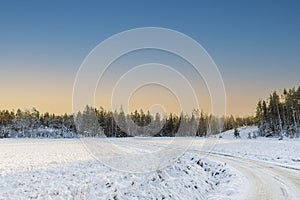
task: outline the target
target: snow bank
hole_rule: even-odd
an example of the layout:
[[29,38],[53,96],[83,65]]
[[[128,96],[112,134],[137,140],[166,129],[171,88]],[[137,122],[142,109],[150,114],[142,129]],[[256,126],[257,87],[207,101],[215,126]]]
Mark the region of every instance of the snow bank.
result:
[[[300,139],[298,138],[291,139],[286,137],[282,140],[278,140],[278,138],[272,138],[258,137],[255,139],[247,139],[248,133],[255,134],[259,129],[255,126],[251,126],[249,127],[244,127],[239,129],[241,138],[239,139],[234,138],[233,134],[233,130],[231,130],[221,133],[222,137],[218,139],[217,143],[211,151],[224,154],[245,158],[269,162],[289,167],[298,168],[300,169]],[[200,142],[203,140],[199,138]]]
[[[241,139],[247,139],[249,135],[250,134],[252,138],[255,134],[255,136],[258,136],[258,127],[256,126],[244,126],[246,127],[242,127],[238,128],[238,129],[240,136]],[[217,135],[217,137],[221,136],[221,138],[228,139],[232,139],[236,138],[234,136],[234,130],[232,129],[233,130],[229,130],[224,132]]]
[[[83,146],[79,140],[73,139],[58,140],[18,139],[14,140],[10,139],[0,141],[0,199],[100,199],[205,199],[235,199],[238,194],[237,188],[241,185],[241,180],[236,172],[223,164],[210,161],[195,153],[187,152],[173,163],[165,168],[149,173],[125,173],[114,170],[93,159]],[[130,147],[129,139],[126,139]]]

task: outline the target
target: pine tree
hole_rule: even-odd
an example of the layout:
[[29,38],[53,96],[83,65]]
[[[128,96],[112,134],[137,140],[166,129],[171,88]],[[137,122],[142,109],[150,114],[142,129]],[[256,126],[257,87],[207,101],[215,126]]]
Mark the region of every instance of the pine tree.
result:
[[236,126],[234,129],[234,136],[235,138],[239,138],[240,136],[239,132]]

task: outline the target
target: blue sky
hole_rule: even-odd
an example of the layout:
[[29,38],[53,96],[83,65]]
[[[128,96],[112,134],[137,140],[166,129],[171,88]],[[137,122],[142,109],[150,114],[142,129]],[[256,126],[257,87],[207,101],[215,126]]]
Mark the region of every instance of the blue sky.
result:
[[[264,98],[275,89],[300,85],[299,77],[300,71],[299,63],[300,59],[300,1],[217,1],[212,1],[1,1],[0,6],[0,81],[2,93],[6,94],[0,101],[0,106],[4,108],[29,107],[35,106],[40,109],[56,112],[71,112],[72,85],[78,68],[85,57],[97,44],[112,35],[132,28],[152,26],[170,28],[184,33],[198,41],[210,54],[218,66],[223,76],[228,97],[228,112],[234,114],[253,114],[257,98]],[[40,96],[35,95],[40,92]],[[53,100],[54,95],[57,99]]]

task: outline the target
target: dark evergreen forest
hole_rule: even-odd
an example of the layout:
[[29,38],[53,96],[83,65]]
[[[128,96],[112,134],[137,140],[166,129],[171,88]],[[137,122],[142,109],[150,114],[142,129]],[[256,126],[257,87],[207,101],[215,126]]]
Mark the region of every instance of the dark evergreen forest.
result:
[[260,136],[274,136],[281,137],[285,136],[292,137],[298,137],[300,132],[300,87],[296,88],[284,89],[282,94],[278,94],[275,90],[267,99],[258,101],[256,112],[256,116],[238,117],[231,116],[221,117],[217,117],[195,109],[190,115],[182,113],[178,115],[170,113],[168,116],[160,116],[158,113],[153,116],[149,111],[137,110],[131,113],[127,114],[121,109],[114,111],[110,111],[103,108],[94,108],[90,106],[86,106],[84,110],[75,115],[71,114],[58,115],[47,113],[40,113],[37,109],[25,110],[19,109],[15,111],[4,110],[0,111],[0,138],[17,137],[41,137],[62,138],[85,137],[119,137],[142,136],[170,137],[179,136],[198,136],[202,137],[243,126],[256,125],[259,127],[259,132]]

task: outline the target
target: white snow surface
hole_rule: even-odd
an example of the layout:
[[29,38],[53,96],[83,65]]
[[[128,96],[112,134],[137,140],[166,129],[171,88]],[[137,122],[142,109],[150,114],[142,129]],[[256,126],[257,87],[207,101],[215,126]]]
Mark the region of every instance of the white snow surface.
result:
[[[236,199],[240,191],[237,190],[243,181],[242,176],[237,172],[222,163],[217,163],[204,158],[199,154],[188,152],[165,168],[149,173],[132,173],[120,172],[102,164],[93,158],[78,139],[2,139],[0,143],[0,199]],[[124,140],[129,147],[132,140],[136,143],[136,138],[126,138]],[[165,139],[154,139],[151,144],[155,141],[162,144],[169,141]]]
[[220,134],[223,137],[216,139],[216,144],[211,151],[214,152],[223,154],[230,155],[237,157],[245,158],[262,161],[284,166],[300,169],[300,138],[292,138],[284,137],[282,141],[277,138],[272,138],[258,137],[255,139],[247,139],[249,133],[257,135],[259,129],[255,126],[250,126],[248,127],[243,127],[238,129],[240,133],[241,138],[234,138],[233,129]]
[[[221,133],[222,137],[216,136],[208,138],[125,138],[118,139],[110,138],[126,155],[130,155],[133,159],[128,161],[134,162],[134,155],[147,154],[160,147],[165,147],[169,145],[171,140],[178,140],[184,142],[193,140],[192,146],[179,158],[164,168],[145,173],[133,173],[115,170],[101,163],[87,150],[79,139],[0,139],[0,199],[241,199],[247,189],[247,181],[241,172],[218,159],[211,159],[207,153],[215,153],[229,155],[258,161],[300,169],[300,139],[285,138],[281,140],[274,138],[265,138],[247,139],[249,133],[257,133],[257,127],[244,127],[239,129],[241,138],[236,139],[233,135],[233,130]],[[145,167],[151,163],[144,163]],[[178,145],[172,148],[180,148]]]
[[[238,128],[239,133],[240,135],[240,139],[247,139],[248,137],[249,132],[252,138],[254,134],[257,136],[258,136],[258,127],[256,126],[244,126],[246,127],[242,127]],[[234,130],[232,129],[233,130],[229,130],[224,132],[217,135],[215,136],[221,136],[221,138],[226,139],[235,139],[234,134]]]

